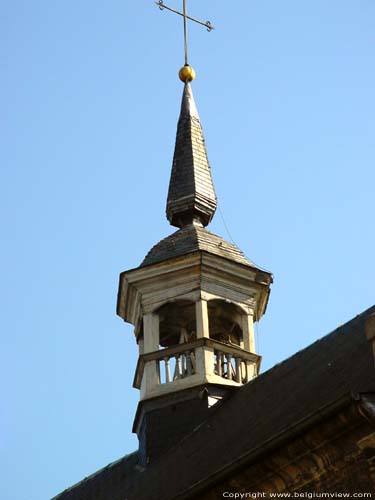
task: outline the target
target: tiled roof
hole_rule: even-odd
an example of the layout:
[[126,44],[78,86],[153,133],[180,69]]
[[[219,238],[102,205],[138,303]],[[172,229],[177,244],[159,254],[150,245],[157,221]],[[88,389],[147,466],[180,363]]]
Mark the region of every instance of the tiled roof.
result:
[[216,196],[212,180],[201,123],[194,100],[190,85],[187,81],[184,88],[180,115],[178,123],[175,147],[166,210],[168,219],[173,226],[182,227],[196,219],[204,225],[208,225],[214,214],[216,209]]
[[256,267],[243,253],[240,249],[233,244],[214,234],[202,227],[191,224],[179,230],[162,240],[151,249],[140,266],[144,266],[167,260],[193,252],[200,251],[205,251],[211,253],[247,266]]
[[244,457],[292,429],[298,424],[317,414],[325,407],[350,394],[375,392],[375,370],[371,346],[365,336],[365,321],[369,315],[375,313],[374,306],[323,338],[274,367],[242,387],[229,399],[219,406],[213,414],[180,443],[143,471],[136,466],[136,454],[128,456],[111,469],[106,468],[58,496],[55,500],[168,500],[180,498],[196,498],[197,489],[186,493],[191,488],[208,481],[214,481],[215,475],[236,463],[239,457]]
[[[138,475],[140,471],[138,467],[138,453],[134,452],[110,464],[87,477],[78,483],[67,489],[51,500],[117,500],[118,497],[114,496],[114,492],[120,489],[124,483],[129,485],[138,480]],[[121,499],[125,500],[123,496]]]

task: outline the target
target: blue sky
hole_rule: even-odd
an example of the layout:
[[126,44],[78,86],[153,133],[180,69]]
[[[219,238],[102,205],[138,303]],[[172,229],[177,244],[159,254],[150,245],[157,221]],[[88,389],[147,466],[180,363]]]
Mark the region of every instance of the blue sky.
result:
[[[86,0],[58,2],[13,0],[1,2],[0,31],[1,90],[0,209],[2,226],[1,263],[1,382],[1,470],[0,497],[5,500],[46,500],[101,467],[136,448],[137,443],[131,429],[139,393],[131,388],[137,355],[132,329],[114,315],[119,272],[137,266],[154,243],[174,231],[163,216],[182,87],[176,75],[183,62],[181,20],[167,11],[160,12],[151,0],[99,2]],[[198,26],[190,26],[190,60],[198,75],[193,87],[204,130],[219,203],[233,240],[254,262],[273,272],[275,278],[267,313],[257,328],[264,371],[374,304],[374,194],[375,72],[374,68],[375,4],[372,0],[256,1],[190,0],[190,14],[212,21],[217,29],[210,34]],[[229,239],[219,212],[209,229]],[[181,1],[169,0],[171,7],[180,7]]]

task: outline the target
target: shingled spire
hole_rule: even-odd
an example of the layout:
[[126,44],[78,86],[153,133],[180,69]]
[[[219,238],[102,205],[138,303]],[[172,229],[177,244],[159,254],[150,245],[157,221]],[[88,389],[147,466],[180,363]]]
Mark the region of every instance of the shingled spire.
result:
[[207,226],[215,213],[217,202],[207,155],[202,128],[192,92],[190,82],[185,82],[180,115],[178,123],[176,141],[166,209],[167,217],[170,223],[174,226],[181,228],[193,223],[201,224]]

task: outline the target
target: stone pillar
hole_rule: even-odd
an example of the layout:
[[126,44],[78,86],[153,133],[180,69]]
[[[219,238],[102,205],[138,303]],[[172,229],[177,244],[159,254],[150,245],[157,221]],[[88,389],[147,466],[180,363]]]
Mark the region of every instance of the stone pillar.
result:
[[207,300],[198,300],[196,303],[196,318],[197,338],[209,338],[209,326],[208,313]]
[[253,315],[251,314],[244,314],[242,317],[242,327],[244,343],[244,349],[253,353],[256,353],[256,350],[254,334]]
[[[143,316],[143,330],[144,334],[142,350],[144,354],[157,351],[159,350],[159,315],[152,313],[150,313]],[[149,361],[145,364],[144,369],[141,386],[141,400],[150,396],[150,392],[158,386],[160,382],[157,361],[153,360],[154,361]]]
[[143,348],[145,354],[146,353],[153,352],[159,350],[159,315],[152,313],[150,313],[143,316],[144,345]]

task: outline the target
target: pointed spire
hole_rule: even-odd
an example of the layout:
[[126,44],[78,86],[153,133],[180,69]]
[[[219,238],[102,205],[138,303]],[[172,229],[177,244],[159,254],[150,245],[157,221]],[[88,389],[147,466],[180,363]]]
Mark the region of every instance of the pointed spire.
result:
[[207,155],[204,138],[198,113],[193,96],[190,83],[186,81],[182,98],[181,110],[178,123],[176,141],[166,209],[167,217],[171,224],[180,228],[193,223],[199,223],[204,226],[208,225],[216,210],[217,202]]

